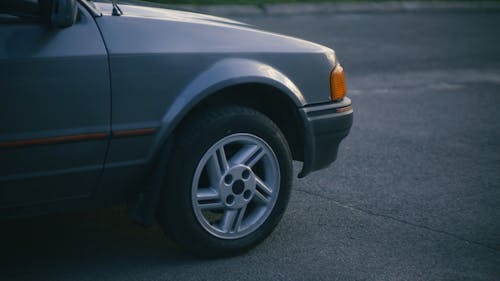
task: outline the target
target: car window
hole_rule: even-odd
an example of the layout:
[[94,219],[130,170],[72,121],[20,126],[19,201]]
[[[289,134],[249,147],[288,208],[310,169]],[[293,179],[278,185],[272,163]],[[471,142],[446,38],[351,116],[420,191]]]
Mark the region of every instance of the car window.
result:
[[51,0],[0,0],[0,24],[5,23],[42,22],[44,18],[48,18],[50,4]]

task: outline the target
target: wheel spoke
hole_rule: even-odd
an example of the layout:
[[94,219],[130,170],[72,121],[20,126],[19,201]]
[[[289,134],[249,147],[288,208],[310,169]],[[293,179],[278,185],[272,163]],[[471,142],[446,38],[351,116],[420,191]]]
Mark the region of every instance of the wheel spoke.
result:
[[257,163],[265,154],[264,150],[261,146],[257,145],[246,145],[238,151],[231,159],[231,162],[235,164],[242,164],[251,167]]
[[221,228],[223,232],[227,233],[231,231],[238,212],[238,210],[227,210],[224,214],[222,219],[221,222]]
[[238,210],[238,214],[236,220],[236,222],[234,226],[234,230],[237,231],[238,231],[241,225],[243,219],[245,215],[247,207],[247,205],[245,205],[245,206]]
[[264,181],[257,176],[255,177],[256,181],[256,186],[254,198],[258,203],[266,205],[270,202],[270,198],[272,198],[272,193],[273,193],[272,189],[270,189]]
[[197,193],[196,196],[198,201],[202,201],[213,200],[219,199],[219,195],[217,191],[211,188],[204,188],[202,189],[200,188]]
[[257,186],[257,190],[258,189],[262,191],[264,195],[269,196],[271,196],[273,192],[271,188],[267,187],[269,186],[260,178],[261,177],[255,176]]
[[202,210],[215,210],[224,208],[224,203],[219,200],[213,200],[215,201],[198,202],[198,207]]
[[220,200],[219,195],[214,189],[210,188],[205,188],[203,189],[199,189],[196,195],[197,201],[199,208],[203,210],[207,210],[220,209],[224,207],[224,203]]
[[218,186],[219,180],[221,179],[222,175],[229,167],[226,155],[223,147],[220,147],[213,153],[207,162],[207,169],[210,182],[211,186]]
[[228,210],[225,212],[221,222],[221,226],[222,230],[226,233],[233,232],[237,232],[241,225],[244,216],[246,211],[246,206],[236,210]]

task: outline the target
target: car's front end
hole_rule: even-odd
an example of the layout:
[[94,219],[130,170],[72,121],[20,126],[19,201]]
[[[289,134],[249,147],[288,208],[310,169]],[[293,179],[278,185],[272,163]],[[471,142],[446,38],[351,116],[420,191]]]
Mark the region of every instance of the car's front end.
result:
[[0,28],[1,63],[10,71],[5,73],[5,133],[0,135],[0,148],[6,169],[0,177],[0,208],[16,210],[29,208],[59,210],[79,202],[83,207],[127,203],[136,221],[146,225],[158,222],[175,242],[194,253],[203,256],[227,256],[244,252],[261,242],[273,231],[286,209],[293,183],[293,160],[304,161],[300,177],[325,167],[335,160],[340,142],[350,131],[353,113],[350,99],[345,97],[347,90],[343,69],[333,50],[311,42],[260,30],[240,22],[211,16],[165,9],[91,2],[87,0],[29,0],[30,5],[45,7],[39,17],[56,20],[7,23]]
[[[243,84],[258,83],[266,84],[276,88],[287,96],[301,120],[298,125],[305,131],[299,142],[303,149],[298,160],[304,161],[301,177],[313,171],[323,168],[335,160],[339,143],[348,133],[352,123],[352,109],[350,99],[345,97],[346,89],[343,69],[333,50],[312,42],[256,29],[252,26],[236,21],[213,16],[181,11],[129,5],[120,5],[123,15],[114,17],[112,4],[98,3],[97,7],[104,16],[96,18],[109,51],[114,91],[113,100],[125,105],[113,110],[116,126],[128,128],[137,124],[130,124],[137,114],[130,113],[148,108],[148,114],[141,114],[141,122],[152,123],[162,120],[161,131],[164,136],[169,135],[182,118],[200,102],[230,87]],[[156,85],[146,91],[137,85]],[[165,95],[162,103],[158,101],[155,96]],[[133,70],[123,66],[132,64]],[[164,143],[162,138],[157,144]]]

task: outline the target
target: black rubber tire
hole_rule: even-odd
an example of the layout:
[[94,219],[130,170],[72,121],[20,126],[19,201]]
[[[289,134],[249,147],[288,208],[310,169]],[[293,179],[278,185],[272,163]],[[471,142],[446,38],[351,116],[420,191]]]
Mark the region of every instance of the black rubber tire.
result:
[[[289,147],[284,136],[275,123],[262,113],[250,108],[233,105],[228,105],[214,108],[207,108],[189,117],[175,135],[176,140],[167,169],[165,184],[158,213],[158,221],[167,235],[182,248],[199,257],[207,258],[232,256],[244,253],[264,240],[274,229],[281,219],[289,200],[293,176],[292,159]],[[280,174],[280,184],[278,198],[267,220],[256,230],[239,239],[223,239],[215,237],[204,229],[197,220],[192,207],[191,194],[191,187],[196,168],[203,155],[211,146],[224,137],[236,133],[248,133],[259,137],[268,143],[278,159]],[[178,162],[174,159],[184,159]]]

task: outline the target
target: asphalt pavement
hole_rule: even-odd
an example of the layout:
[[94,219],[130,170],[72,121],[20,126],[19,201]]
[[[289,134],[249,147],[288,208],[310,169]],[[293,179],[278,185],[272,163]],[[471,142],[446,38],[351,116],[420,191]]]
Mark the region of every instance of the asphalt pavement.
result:
[[314,41],[334,48],[343,64],[355,113],[355,121],[350,135],[342,144],[337,162],[327,169],[295,182],[290,204],[284,219],[269,239],[248,254],[233,258],[213,260],[199,260],[186,255],[165,239],[158,228],[143,229],[130,223],[122,209],[101,210],[75,214],[55,215],[5,222],[0,224],[0,280],[500,280],[500,37],[498,32],[500,13],[496,10],[424,11],[397,11],[293,14],[241,14],[231,17],[274,31]]

